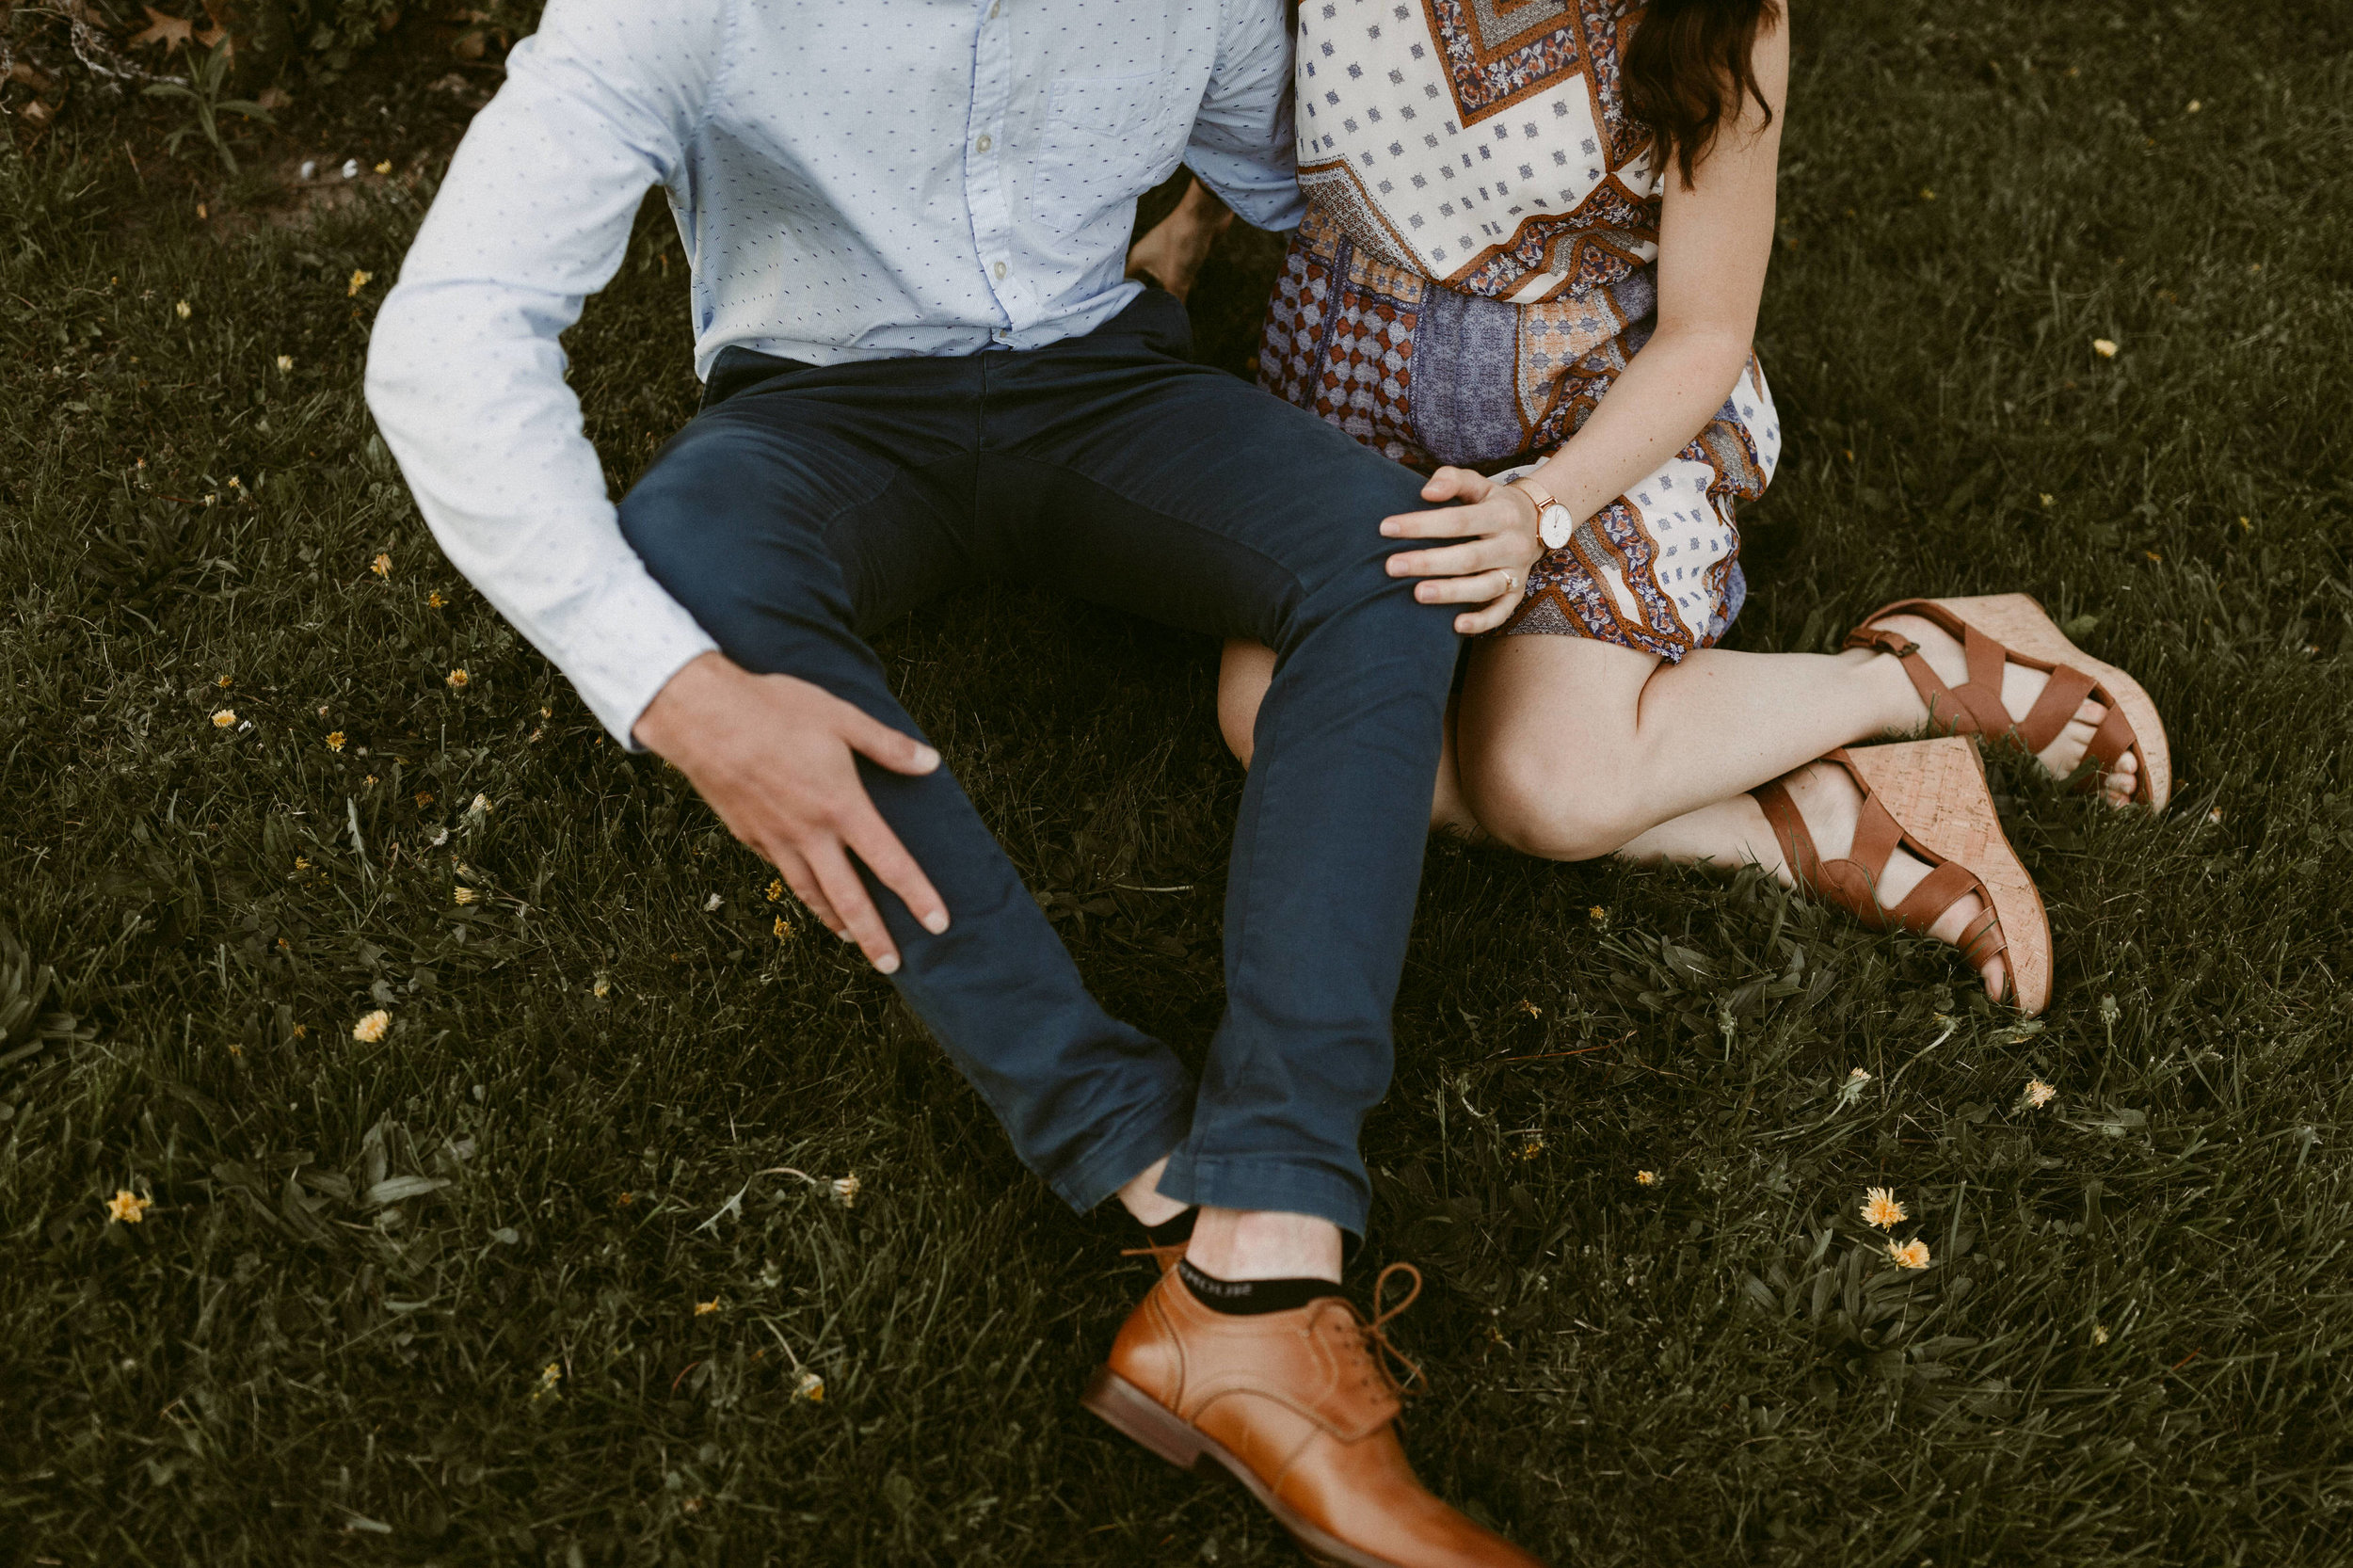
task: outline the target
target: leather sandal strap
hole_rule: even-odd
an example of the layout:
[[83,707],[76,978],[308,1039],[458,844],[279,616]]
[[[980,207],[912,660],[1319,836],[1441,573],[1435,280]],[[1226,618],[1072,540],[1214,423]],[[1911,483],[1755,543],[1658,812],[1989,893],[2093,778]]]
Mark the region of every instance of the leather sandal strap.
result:
[[1902,845],[1904,831],[1874,792],[1856,780],[1863,795],[1849,857],[1876,888],[1896,850]]
[[1916,887],[1890,911],[1893,920],[1909,931],[1924,936],[1954,904],[1982,888],[1977,876],[1957,863],[1948,862],[1933,867]]
[[1955,944],[1966,961],[1974,968],[1982,968],[1991,959],[2007,952],[2007,941],[1995,912],[1989,902],[1978,915],[1969,922]]
[[[1849,776],[1863,795],[1849,856],[1825,863],[1779,779],[1753,792],[1776,831],[1793,871],[1802,862],[1810,872],[1800,880],[1801,888],[1846,909],[1868,929],[1881,932],[1901,928],[1924,936],[1960,901],[1975,894],[1984,906],[1966,925],[1956,945],[1974,968],[2007,951],[2007,940],[1994,911],[1991,892],[1975,873],[1955,861],[1939,862],[1892,908],[1881,905],[1876,893],[1889,861],[1909,837],[1875,793],[1848,767]],[[1846,767],[1846,754],[1842,747],[1821,760]],[[1913,851],[1925,861],[1932,854],[1915,843]]]
[[1953,693],[1968,709],[1978,731],[1993,737],[2009,734],[2015,726],[2002,699],[2004,669],[2009,661],[2005,646],[1972,626],[1964,625],[1962,640],[1969,679]]
[[1782,779],[1774,779],[1751,792],[1763,812],[1779,843],[1785,863],[1800,891],[1811,893],[1817,884],[1821,860],[1810,833]]
[[2085,700],[2092,695],[2096,683],[2090,676],[2073,666],[2062,665],[2053,671],[2040,697],[2015,728],[2014,737],[2028,753],[2039,753],[2055,742]]
[[1966,702],[1945,684],[1921,652],[1917,644],[1894,630],[1865,625],[1851,632],[1845,640],[1844,647],[1866,648],[1896,655],[1929,712],[1932,726],[1959,734],[1975,734],[1979,728]]
[[[2121,708],[2111,706],[2088,745],[2088,752],[2101,761],[2104,773],[2113,771],[2115,765],[2137,743],[2137,737]],[[2137,784],[2136,792],[2142,787]]]

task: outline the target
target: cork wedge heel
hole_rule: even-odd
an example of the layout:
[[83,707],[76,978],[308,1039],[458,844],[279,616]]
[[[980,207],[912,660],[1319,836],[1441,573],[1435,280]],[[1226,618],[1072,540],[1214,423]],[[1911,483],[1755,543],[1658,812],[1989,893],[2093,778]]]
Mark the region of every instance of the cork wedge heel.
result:
[[[2155,705],[2143,686],[2121,669],[2083,653],[2030,595],[2016,594],[1902,600],[1881,607],[1848,634],[1845,645],[1897,653],[1929,712],[1932,724],[1956,734],[1987,734],[2008,738],[2030,753],[2039,753],[2056,739],[2087,696],[2110,710],[2089,746],[2105,775],[2128,750],[2138,763],[2133,802],[2161,812],[2169,802],[2172,782],[2168,737]],[[1963,644],[1969,678],[1961,687],[1947,687],[1907,638],[1872,624],[1900,613],[1924,617]],[[2048,672],[2052,679],[2026,716],[2013,721],[2000,700],[2004,663]],[[2085,789],[2098,789],[2097,779],[2087,779]]]
[[[1843,907],[1874,930],[1903,928],[1924,936],[1957,902],[1975,893],[1985,906],[1956,943],[1975,968],[1999,953],[2007,966],[2009,1001],[2031,1016],[2048,1006],[2053,975],[2053,946],[2048,919],[2039,892],[2000,826],[1977,748],[1964,738],[1947,738],[1835,750],[1821,760],[1844,769],[1863,794],[1850,853],[1836,860],[1824,861],[1783,779],[1753,791],[1801,890]],[[1887,865],[1898,847],[1929,866],[1928,876],[1892,908],[1881,904],[1876,893]]]

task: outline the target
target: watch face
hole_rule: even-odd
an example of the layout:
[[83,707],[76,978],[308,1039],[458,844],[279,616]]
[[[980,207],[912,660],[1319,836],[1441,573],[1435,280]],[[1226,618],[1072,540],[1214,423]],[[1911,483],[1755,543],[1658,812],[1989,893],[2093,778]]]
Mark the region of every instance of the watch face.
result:
[[1562,505],[1556,504],[1544,509],[1540,520],[1540,537],[1546,548],[1557,550],[1568,544],[1572,532],[1572,520],[1568,509]]

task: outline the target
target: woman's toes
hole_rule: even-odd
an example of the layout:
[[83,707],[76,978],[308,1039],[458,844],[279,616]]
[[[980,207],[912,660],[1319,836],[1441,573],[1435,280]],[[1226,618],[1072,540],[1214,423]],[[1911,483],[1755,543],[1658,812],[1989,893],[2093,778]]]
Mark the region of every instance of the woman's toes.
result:
[[[1934,938],[1957,946],[1963,933],[1982,913],[1985,906],[1977,896],[1970,894],[1958,901],[1934,922],[1929,933]],[[2002,1000],[2007,983],[2007,965],[1998,951],[1977,966],[1990,998],[1997,1001]]]

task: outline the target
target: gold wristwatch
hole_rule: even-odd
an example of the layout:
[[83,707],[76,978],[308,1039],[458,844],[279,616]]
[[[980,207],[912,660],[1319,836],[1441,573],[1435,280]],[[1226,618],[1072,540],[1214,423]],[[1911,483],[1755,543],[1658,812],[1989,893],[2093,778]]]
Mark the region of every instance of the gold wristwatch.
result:
[[1524,491],[1538,508],[1540,539],[1547,549],[1557,550],[1568,544],[1574,528],[1574,520],[1568,509],[1528,476],[1512,481],[1510,487]]

